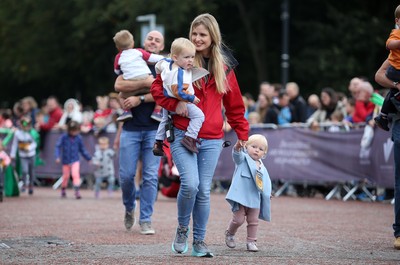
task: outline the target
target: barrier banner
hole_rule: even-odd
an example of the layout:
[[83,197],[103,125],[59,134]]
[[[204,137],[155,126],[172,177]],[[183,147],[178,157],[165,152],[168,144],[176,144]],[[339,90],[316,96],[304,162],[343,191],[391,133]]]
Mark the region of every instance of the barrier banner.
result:
[[[394,184],[393,143],[390,138],[390,133],[375,128],[371,144],[366,147],[361,147],[361,140],[365,129],[355,129],[348,132],[327,132],[321,131],[317,132],[302,128],[284,128],[280,129],[252,129],[249,135],[258,133],[268,137],[269,149],[267,156],[263,161],[272,180],[323,182],[332,182],[339,183],[366,179],[375,185],[392,188]],[[215,174],[215,179],[230,180],[234,170],[234,164],[231,154],[233,145],[236,141],[236,135],[233,131],[226,134],[226,140],[232,141],[232,146],[223,150]]]
[[394,153],[393,155],[394,144],[391,138],[391,131],[387,132],[376,128],[374,137],[372,142],[370,151],[368,155],[369,155],[371,163],[371,171],[367,174],[374,182],[383,187],[390,188],[394,188]]
[[[393,144],[390,133],[375,128],[373,137],[369,146],[361,148],[361,140],[365,129],[356,129],[346,132],[317,132],[304,128],[291,128],[270,129],[260,128],[250,130],[250,134],[260,133],[266,136],[269,144],[269,152],[263,161],[269,172],[271,179],[275,180],[294,181],[324,182],[341,183],[351,181],[368,180],[371,184],[389,188],[393,188],[394,184]],[[54,163],[54,148],[60,133],[52,132],[47,135],[45,147],[41,154],[46,165],[36,167],[36,175],[57,178],[61,176],[61,165]],[[214,180],[230,180],[233,174],[234,168],[231,152],[236,139],[236,134],[232,131],[225,134],[225,139],[232,142],[231,146],[223,149],[216,170]],[[95,152],[96,138],[91,134],[82,134],[83,140],[86,147],[91,154]],[[81,163],[81,176],[92,175],[95,167],[82,158]],[[118,151],[115,161],[115,168],[116,178],[118,175]],[[112,132],[106,135],[112,144],[115,136]]]
[[[37,176],[57,178],[61,177],[62,173],[62,164],[55,163],[55,147],[58,139],[62,133],[53,131],[46,135],[46,139],[44,147],[40,155],[44,161],[44,165],[38,166],[35,170]],[[92,134],[81,134],[84,144],[89,154],[93,155],[97,144],[97,138]],[[80,155],[80,170],[81,176],[93,175],[95,167],[94,165],[90,164]],[[111,149],[114,141],[115,135],[114,133],[105,133],[100,135],[109,138],[110,147]],[[119,167],[118,164],[118,152],[117,150],[114,161],[115,173],[117,177],[118,174]]]

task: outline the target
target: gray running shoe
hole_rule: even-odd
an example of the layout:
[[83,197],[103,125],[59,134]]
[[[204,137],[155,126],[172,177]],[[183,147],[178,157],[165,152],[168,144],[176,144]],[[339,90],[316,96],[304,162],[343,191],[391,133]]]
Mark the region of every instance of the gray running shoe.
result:
[[131,111],[126,111],[120,115],[116,120],[116,121],[120,122],[124,122],[133,118]]
[[145,223],[141,223],[140,226],[141,229],[140,234],[145,235],[153,235],[155,234],[155,230],[152,228],[151,223],[151,222],[143,222]]
[[172,250],[173,252],[181,254],[182,253],[186,253],[188,249],[188,245],[187,241],[190,229],[189,227],[184,227],[179,225],[177,229],[175,238],[172,244]]
[[135,223],[134,211],[133,210],[130,212],[126,212],[125,214],[124,223],[127,230],[130,230]]
[[197,257],[214,257],[214,255],[208,248],[205,242],[200,240],[196,240],[193,242],[193,246],[191,255]]

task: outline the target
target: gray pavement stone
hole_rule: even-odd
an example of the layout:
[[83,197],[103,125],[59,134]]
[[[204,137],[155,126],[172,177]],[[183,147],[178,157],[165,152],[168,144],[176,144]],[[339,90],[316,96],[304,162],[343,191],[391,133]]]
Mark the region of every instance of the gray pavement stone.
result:
[[[272,199],[272,223],[259,220],[258,241],[259,253],[246,252],[246,225],[241,226],[236,236],[237,248],[231,250],[224,245],[224,232],[231,216],[230,208],[224,198],[224,194],[213,193],[211,199],[211,211],[207,233],[206,241],[215,254],[215,258],[193,258],[190,254],[178,255],[171,252],[171,244],[176,228],[176,199],[165,198],[160,194],[156,203],[152,223],[156,231],[156,235],[140,235],[138,225],[134,226],[131,231],[126,231],[123,224],[124,211],[119,190],[111,198],[104,196],[96,200],[92,191],[82,190],[83,200],[75,200],[70,189],[67,200],[59,198],[59,191],[55,191],[50,188],[37,188],[33,197],[23,193],[20,197],[7,197],[0,205],[0,264],[195,264],[378,264],[400,264],[400,252],[394,249],[391,225],[393,221],[393,206],[387,203],[349,201],[345,202],[335,199],[327,201],[322,198],[304,198],[280,197]],[[191,244],[192,234],[188,240]]]

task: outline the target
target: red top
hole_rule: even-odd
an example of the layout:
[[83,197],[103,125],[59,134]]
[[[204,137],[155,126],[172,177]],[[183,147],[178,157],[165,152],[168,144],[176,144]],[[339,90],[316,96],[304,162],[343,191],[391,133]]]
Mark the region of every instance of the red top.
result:
[[368,116],[372,114],[375,107],[375,105],[371,102],[366,102],[368,103],[358,100],[357,100],[355,104],[355,111],[353,115],[353,122],[357,123],[361,122],[365,122],[367,117]]
[[[233,70],[227,74],[226,78],[230,88],[228,92],[224,94],[217,93],[215,80],[211,74],[207,83],[206,83],[204,78],[200,80],[201,85],[201,89],[198,88],[193,84],[196,96],[200,99],[200,103],[196,105],[204,112],[205,119],[197,137],[207,139],[220,139],[224,137],[223,126],[222,103],[225,109],[225,114],[230,125],[235,131],[239,140],[248,140],[249,126],[248,122],[244,116],[245,109],[240,89]],[[151,92],[156,103],[161,106],[170,111],[175,111],[179,100],[172,98],[165,97],[163,93],[163,87],[160,75],[157,76],[151,87]],[[177,115],[173,115],[174,126],[181,130],[186,130],[190,119]]]
[[58,107],[49,113],[49,118],[47,123],[43,124],[40,125],[40,130],[46,131],[50,130],[58,123],[61,118],[63,114],[63,110],[59,107]]
[[93,119],[100,118],[100,117],[105,118],[110,117],[108,116],[113,115],[112,109],[110,108],[108,108],[104,110],[98,109],[96,110],[94,114]]

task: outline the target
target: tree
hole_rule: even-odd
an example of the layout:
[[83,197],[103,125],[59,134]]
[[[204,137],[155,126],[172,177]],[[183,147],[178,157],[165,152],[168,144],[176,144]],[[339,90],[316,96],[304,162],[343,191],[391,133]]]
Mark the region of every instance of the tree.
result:
[[[166,26],[166,31],[174,33],[165,35],[176,37],[187,35],[189,24],[193,14],[205,9],[202,1],[187,2],[175,1],[153,1],[149,3],[145,1],[135,0],[100,0],[96,1],[84,0],[56,1],[40,0],[23,0],[16,2],[12,0],[5,0],[0,2],[0,31],[2,42],[0,46],[0,57],[2,61],[0,68],[0,80],[6,92],[5,97],[10,104],[25,95],[31,95],[37,98],[44,98],[51,94],[57,95],[62,101],[69,97],[75,97],[88,104],[94,104],[95,96],[101,94],[106,94],[114,90],[115,75],[113,71],[113,60],[117,51],[112,40],[115,33],[121,29],[129,29],[135,36],[139,41],[139,25],[135,17],[148,13],[155,13]],[[171,9],[181,15],[171,18]],[[136,41],[136,46],[141,46],[141,42]]]
[[[140,23],[135,20],[137,16],[152,13],[157,15],[157,23],[165,26],[166,47],[164,52],[168,53],[170,43],[177,37],[188,37],[189,27],[194,17],[201,13],[208,12],[214,15],[218,20],[224,40],[240,63],[236,70],[242,92],[250,92],[255,96],[258,92],[258,86],[261,81],[281,82],[281,0],[255,0],[250,3],[243,0],[204,0],[186,1],[176,0],[154,1],[130,0],[78,0],[60,1],[38,0],[1,0],[0,5],[0,36],[2,40],[0,44],[0,81],[4,92],[2,100],[7,101],[9,106],[18,99],[29,94],[40,100],[53,93],[62,101],[69,97],[76,97],[86,104],[94,105],[96,95],[107,94],[114,90],[115,75],[112,70],[116,50],[112,38],[116,32],[122,29],[129,29],[134,35],[136,40],[140,39]],[[398,3],[392,0],[384,5],[378,0],[354,0],[342,1],[330,0],[324,1],[314,0],[292,1],[290,3],[290,80],[299,83],[303,95],[318,93],[322,87],[329,86],[346,93],[348,81],[354,76],[367,76],[372,81],[374,74],[388,54],[385,48],[385,42],[394,24],[393,12]],[[136,46],[142,45],[137,40]]]

